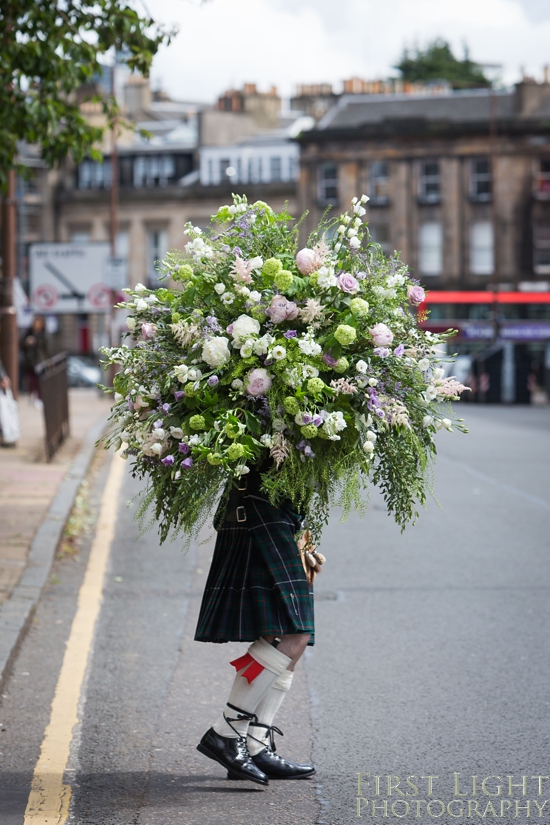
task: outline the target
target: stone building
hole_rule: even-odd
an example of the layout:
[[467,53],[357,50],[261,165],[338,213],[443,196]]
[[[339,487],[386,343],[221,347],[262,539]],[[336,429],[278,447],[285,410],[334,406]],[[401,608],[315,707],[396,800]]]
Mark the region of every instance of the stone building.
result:
[[369,194],[368,217],[372,236],[388,251],[398,250],[413,272],[432,289],[547,289],[550,281],[550,83],[525,79],[512,90],[480,89],[431,95],[344,95],[313,129],[300,135],[301,154],[300,207],[310,209],[306,230],[314,225],[327,205],[343,210],[355,194]]

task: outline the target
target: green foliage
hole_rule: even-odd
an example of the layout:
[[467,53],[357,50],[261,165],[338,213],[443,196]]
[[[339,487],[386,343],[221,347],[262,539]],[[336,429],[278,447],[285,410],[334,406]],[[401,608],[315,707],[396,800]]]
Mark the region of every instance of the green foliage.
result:
[[173,32],[165,32],[148,17],[142,17],[127,0],[73,0],[61,3],[32,0],[6,0],[0,6],[0,187],[5,187],[6,171],[16,166],[17,144],[21,141],[40,146],[43,160],[50,166],[70,154],[77,162],[89,154],[98,158],[94,145],[101,139],[102,129],[91,125],[80,112],[79,104],[86,99],[100,102],[109,123],[117,116],[116,102],[112,97],[97,95],[96,80],[103,70],[102,57],[108,62],[114,50],[132,70],[148,75],[152,60],[161,42],[169,40]]
[[439,38],[431,42],[424,50],[417,47],[412,50],[405,49],[399,63],[394,67],[400,71],[403,80],[414,82],[442,80],[447,80],[456,88],[461,88],[473,86],[490,86],[490,82],[479,65],[469,59],[467,49],[463,60],[458,59],[453,53],[450,44],[443,39]]

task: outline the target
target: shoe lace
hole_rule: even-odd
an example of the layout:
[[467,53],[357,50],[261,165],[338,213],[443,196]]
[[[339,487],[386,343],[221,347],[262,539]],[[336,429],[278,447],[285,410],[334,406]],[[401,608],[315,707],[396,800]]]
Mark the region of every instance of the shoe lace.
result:
[[[276,745],[274,737],[274,733],[284,736],[283,732],[277,727],[273,725],[268,725],[264,723],[260,723],[256,717],[256,721],[250,721],[250,727],[260,727],[266,729],[268,741],[269,742],[268,746],[275,755],[276,749]],[[259,743],[265,746],[265,734],[263,739],[258,739],[249,732],[248,734],[250,738]]]
[[224,711],[223,715],[225,720],[229,726],[237,735],[237,748],[241,757],[251,759],[247,744],[246,737],[243,737],[231,723],[248,719],[251,725],[254,724],[259,724],[257,721],[257,716],[253,713],[248,712],[233,705],[229,702],[226,706],[237,712],[237,717],[228,717]]

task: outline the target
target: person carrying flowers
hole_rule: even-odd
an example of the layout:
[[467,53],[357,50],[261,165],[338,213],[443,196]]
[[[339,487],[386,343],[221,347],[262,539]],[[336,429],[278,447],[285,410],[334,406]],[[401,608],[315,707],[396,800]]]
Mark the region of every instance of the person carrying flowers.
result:
[[232,663],[237,673],[224,711],[198,744],[199,751],[226,767],[230,776],[266,785],[270,778],[297,779],[313,775],[314,767],[284,760],[275,751],[273,720],[292,681],[293,668],[308,644],[314,644],[313,575],[325,558],[316,549],[331,506],[341,505],[344,519],[352,508],[364,510],[371,483],[380,487],[389,511],[402,527],[417,516],[417,505],[426,502],[426,470],[435,453],[435,431],[466,428],[451,419],[448,402],[467,389],[441,367],[441,346],[454,332],[434,336],[418,327],[418,309],[426,295],[397,257],[385,258],[380,247],[370,242],[364,221],[366,197],[354,198],[349,211],[333,220],[322,221],[303,249],[298,250],[298,223],[285,211],[277,214],[261,200],[249,206],[245,197],[233,196],[233,204],[219,208],[209,235],[188,223],[185,252],[169,252],[160,269],[173,285],[151,291],[139,284],[129,292],[127,324],[134,344],[105,350],[107,361],[121,367],[114,381],[113,429],[106,441],[133,459],[133,473],[149,482],[140,513],[152,505],[163,541],[171,530],[195,537],[216,504],[216,546],[200,611],[195,639],[206,642],[251,641],[248,651]]

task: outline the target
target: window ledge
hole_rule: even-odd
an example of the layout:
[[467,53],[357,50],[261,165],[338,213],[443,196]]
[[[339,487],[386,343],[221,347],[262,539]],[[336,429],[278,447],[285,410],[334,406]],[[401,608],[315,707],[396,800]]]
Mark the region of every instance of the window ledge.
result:
[[430,197],[420,196],[417,198],[417,202],[419,205],[426,206],[440,205],[442,200],[440,196],[436,197]]

